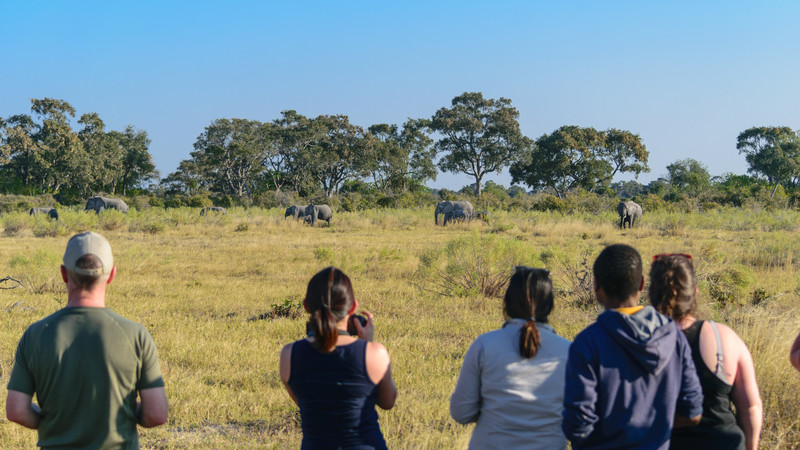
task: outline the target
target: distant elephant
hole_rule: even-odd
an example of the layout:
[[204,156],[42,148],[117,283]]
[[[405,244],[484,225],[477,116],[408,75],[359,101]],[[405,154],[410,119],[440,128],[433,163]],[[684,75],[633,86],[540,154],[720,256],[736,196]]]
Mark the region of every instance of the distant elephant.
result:
[[448,222],[455,221],[467,221],[471,220],[472,216],[467,214],[464,210],[460,209],[456,209],[447,213],[444,217],[443,226],[446,226]]
[[128,205],[123,200],[119,199],[97,196],[88,199],[84,211],[94,210],[97,213],[110,209],[115,209],[124,213],[128,213]]
[[226,209],[222,207],[218,207],[214,206],[215,207],[207,207],[203,208],[200,212],[200,215],[203,216],[212,212],[219,213],[223,214],[221,215],[226,215],[227,213]]
[[435,212],[435,224],[439,225],[438,224],[438,218],[439,214],[447,214],[454,210],[463,210],[467,216],[471,218],[474,213],[474,208],[472,204],[468,201],[441,201],[436,205]]
[[305,212],[308,205],[292,205],[286,209],[285,218],[291,216],[296,220],[305,217]]
[[56,208],[48,207],[40,207],[36,208],[31,208],[28,214],[35,216],[41,214],[47,214],[50,218],[58,220],[58,213]]
[[305,215],[304,219],[306,222],[310,222],[313,227],[317,220],[323,220],[327,221],[329,225],[332,217],[332,212],[331,208],[327,205],[315,205],[311,204],[305,207]]
[[620,217],[620,229],[624,229],[626,223],[628,224],[628,228],[633,228],[635,224],[641,217],[643,213],[641,206],[632,201],[627,201],[625,202],[620,202],[617,209]]
[[474,218],[482,220],[486,222],[487,221],[492,217],[491,213],[488,211],[476,211],[474,214]]

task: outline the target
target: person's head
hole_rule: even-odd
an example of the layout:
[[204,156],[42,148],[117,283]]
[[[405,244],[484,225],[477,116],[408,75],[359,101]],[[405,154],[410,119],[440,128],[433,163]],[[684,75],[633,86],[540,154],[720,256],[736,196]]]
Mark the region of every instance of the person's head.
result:
[[340,269],[333,267],[328,267],[314,275],[309,282],[305,299],[303,303],[305,308],[311,315],[309,322],[314,335],[314,345],[320,352],[329,352],[334,349],[338,338],[337,323],[354,313],[357,306],[350,280]]
[[640,254],[633,247],[623,244],[614,244],[605,248],[596,259],[593,266],[595,289],[598,299],[605,308],[616,308],[632,299],[638,300],[638,294],[642,291],[644,284],[642,262]]
[[534,321],[547,323],[548,317],[552,310],[554,301],[549,271],[542,269],[526,267],[520,267],[516,268],[510,280],[504,299],[504,312],[507,317],[525,319],[526,323],[521,330],[519,343],[521,356],[527,358],[535,356],[540,345],[540,336]]
[[696,282],[691,256],[683,254],[663,254],[655,256],[650,271],[650,279],[649,296],[651,305],[660,312],[678,321],[688,316],[693,316],[697,310],[696,295],[697,291]]
[[90,230],[73,236],[68,242],[63,258],[62,270],[65,281],[71,283],[72,287],[78,290],[91,291],[99,285],[109,283],[115,268],[110,243],[101,235]]

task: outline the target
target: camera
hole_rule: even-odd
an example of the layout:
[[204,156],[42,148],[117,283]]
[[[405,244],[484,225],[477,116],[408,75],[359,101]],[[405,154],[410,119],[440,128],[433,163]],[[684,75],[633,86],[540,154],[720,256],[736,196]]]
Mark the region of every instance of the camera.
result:
[[353,314],[348,321],[347,330],[350,335],[355,336],[358,334],[354,321],[357,320],[359,321],[362,328],[367,325],[367,319],[363,315]]

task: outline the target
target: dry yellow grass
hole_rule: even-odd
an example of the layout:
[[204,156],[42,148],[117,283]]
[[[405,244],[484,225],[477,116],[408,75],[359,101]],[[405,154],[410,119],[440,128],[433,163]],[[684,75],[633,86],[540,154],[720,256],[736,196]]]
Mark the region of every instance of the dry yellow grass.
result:
[[[800,377],[788,363],[788,349],[800,326],[797,268],[800,258],[800,245],[794,237],[800,215],[789,212],[773,216],[733,210],[691,215],[646,214],[639,229],[618,231],[615,214],[562,216],[542,213],[496,213],[493,222],[434,227],[432,211],[375,211],[335,214],[332,227],[312,228],[283,218],[283,211],[231,209],[227,216],[200,218],[197,210],[145,211],[122,217],[99,217],[65,210],[62,224],[54,225],[17,216],[2,218],[15,232],[0,235],[0,277],[12,276],[24,282],[25,288],[0,291],[4,325],[0,330],[0,354],[5,388],[17,341],[28,325],[61,307],[66,299],[57,271],[68,234],[89,227],[107,235],[114,249],[119,273],[108,294],[108,306],[148,327],[157,341],[171,409],[168,425],[139,433],[144,448],[297,448],[301,437],[297,409],[283,390],[276,370],[280,346],[303,336],[304,318],[264,318],[275,306],[300,302],[311,274],[330,264],[338,266],[351,276],[359,303],[376,314],[376,338],[389,348],[400,396],[394,410],[380,413],[380,423],[391,448],[464,448],[472,428],[458,425],[448,417],[448,402],[466,349],[475,337],[502,324],[500,299],[478,296],[444,297],[419,288],[420,255],[458,238],[477,239],[485,236],[525,256],[522,262],[542,264],[553,272],[559,296],[552,322],[557,331],[570,339],[595,318],[597,307],[582,304],[578,273],[609,243],[626,242],[638,248],[648,266],[650,255],[667,251],[693,253],[701,285],[702,312],[733,327],[752,348],[765,406],[764,448],[794,448],[800,446],[800,403],[795,399]],[[5,421],[0,424],[0,447],[33,447],[36,433]],[[739,274],[745,279],[730,287],[741,303],[735,306],[720,304],[709,295],[713,280]],[[732,275],[725,270],[734,266],[742,269]],[[754,291],[760,305],[751,306]]]

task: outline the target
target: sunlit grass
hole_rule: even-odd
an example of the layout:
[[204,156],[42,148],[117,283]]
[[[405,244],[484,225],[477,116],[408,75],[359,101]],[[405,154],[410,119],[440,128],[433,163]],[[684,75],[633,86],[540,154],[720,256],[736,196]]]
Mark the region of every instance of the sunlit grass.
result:
[[[301,437],[297,410],[282,387],[277,372],[279,347],[303,336],[304,318],[271,318],[272,306],[301,301],[310,275],[329,264],[338,266],[351,276],[360,305],[376,314],[376,338],[389,349],[400,394],[396,408],[379,412],[381,425],[391,448],[466,448],[471,428],[458,425],[448,417],[448,402],[466,349],[475,337],[502,324],[501,299],[484,297],[468,289],[451,298],[420,288],[422,258],[437,251],[437,268],[485,250],[484,266],[493,273],[508,271],[516,264],[540,265],[552,270],[558,301],[550,322],[561,335],[571,338],[595,319],[598,309],[587,295],[584,275],[601,249],[611,243],[629,243],[641,251],[647,271],[653,254],[665,252],[692,253],[700,282],[701,313],[731,325],[752,349],[765,406],[765,425],[762,439],[764,448],[795,448],[800,446],[800,405],[795,394],[800,377],[788,363],[788,348],[800,327],[798,304],[800,243],[795,237],[800,215],[794,211],[747,211],[723,208],[705,213],[646,213],[637,229],[619,230],[616,213],[563,215],[544,212],[492,212],[492,219],[443,227],[433,225],[433,210],[375,210],[334,214],[331,224],[313,227],[283,216],[284,210],[230,208],[227,215],[199,216],[199,208],[151,209],[123,214],[112,211],[98,215],[76,209],[59,211],[60,221],[11,213],[0,218],[0,277],[11,276],[23,282],[23,287],[1,291],[0,363],[6,383],[18,339],[28,325],[63,306],[66,297],[57,269],[67,239],[72,233],[92,228],[106,235],[112,243],[119,273],[109,292],[108,305],[116,311],[147,326],[157,342],[170,401],[170,420],[166,426],[139,432],[144,448],[298,448]],[[735,282],[738,296],[725,302],[713,296],[712,278],[736,266],[747,276]],[[0,426],[2,447],[33,447],[36,433],[5,421]],[[449,248],[460,254],[440,253]],[[452,276],[465,276],[453,268]]]

